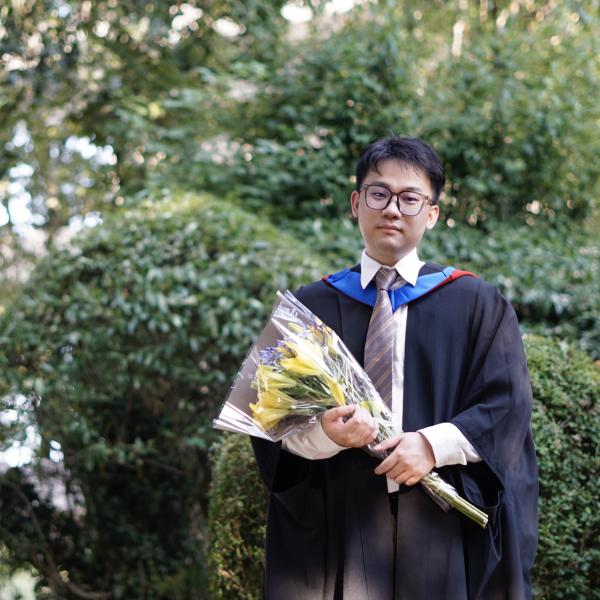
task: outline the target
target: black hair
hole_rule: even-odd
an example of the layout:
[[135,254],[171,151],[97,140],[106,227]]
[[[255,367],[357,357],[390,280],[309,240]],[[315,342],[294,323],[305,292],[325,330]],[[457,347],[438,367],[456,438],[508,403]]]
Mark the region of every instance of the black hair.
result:
[[382,160],[393,159],[411,166],[420,170],[428,177],[434,192],[432,202],[436,205],[445,182],[445,171],[442,161],[432,147],[422,140],[417,138],[403,137],[393,135],[373,142],[363,150],[356,164],[356,190],[358,191],[369,171],[379,172],[378,165]]

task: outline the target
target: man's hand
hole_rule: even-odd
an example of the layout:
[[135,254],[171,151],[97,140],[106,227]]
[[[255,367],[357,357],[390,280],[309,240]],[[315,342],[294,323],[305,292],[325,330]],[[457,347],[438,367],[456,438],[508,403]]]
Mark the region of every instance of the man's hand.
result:
[[403,433],[398,436],[389,439],[377,445],[374,449],[379,450],[394,449],[390,455],[382,461],[374,472],[379,475],[385,475],[397,483],[411,486],[419,482],[424,476],[428,474],[435,465],[435,459],[433,451],[425,436],[417,432]]
[[[378,430],[378,426],[373,418],[367,410],[361,407],[351,405],[333,408],[324,412],[321,418],[321,424],[324,431],[328,437],[341,446],[348,447],[362,447],[370,443],[376,438]],[[345,416],[349,420],[344,420]]]

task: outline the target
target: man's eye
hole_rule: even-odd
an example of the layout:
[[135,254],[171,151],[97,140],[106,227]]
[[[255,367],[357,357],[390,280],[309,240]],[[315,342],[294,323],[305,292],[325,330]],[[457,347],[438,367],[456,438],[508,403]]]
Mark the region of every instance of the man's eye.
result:
[[402,198],[403,201],[408,204],[416,204],[420,202],[420,198],[415,196],[404,195]]

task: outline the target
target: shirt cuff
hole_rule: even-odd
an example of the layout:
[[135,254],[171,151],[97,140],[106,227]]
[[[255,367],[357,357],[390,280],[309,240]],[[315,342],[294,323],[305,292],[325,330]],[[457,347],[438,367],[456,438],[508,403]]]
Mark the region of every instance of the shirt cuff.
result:
[[469,462],[480,462],[481,458],[471,444],[457,427],[450,423],[445,422],[419,430],[419,431],[427,440],[431,446],[435,457],[435,467],[438,468],[449,465],[458,464],[466,465]]
[[325,433],[322,427],[320,417],[316,422],[310,424],[298,432],[287,436],[282,441],[282,447],[286,450],[301,457],[312,460],[330,458],[346,448],[337,444]]

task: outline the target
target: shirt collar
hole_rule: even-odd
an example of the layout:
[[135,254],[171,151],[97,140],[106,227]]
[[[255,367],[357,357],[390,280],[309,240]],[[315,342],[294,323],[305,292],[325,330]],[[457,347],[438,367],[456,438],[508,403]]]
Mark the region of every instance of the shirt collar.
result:
[[374,277],[381,267],[387,268],[395,268],[399,275],[408,283],[414,286],[418,276],[419,271],[424,263],[419,259],[416,248],[415,248],[399,260],[393,267],[389,267],[381,264],[369,256],[364,249],[361,256],[361,285],[364,290]]

